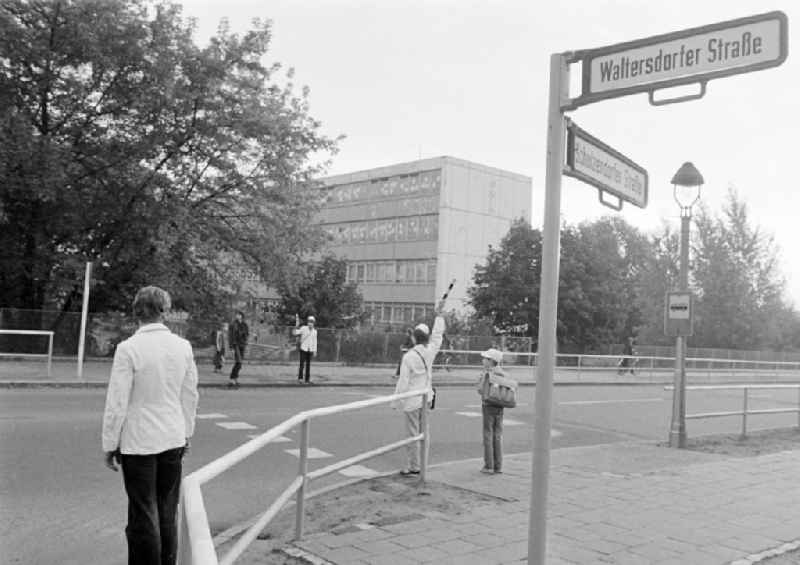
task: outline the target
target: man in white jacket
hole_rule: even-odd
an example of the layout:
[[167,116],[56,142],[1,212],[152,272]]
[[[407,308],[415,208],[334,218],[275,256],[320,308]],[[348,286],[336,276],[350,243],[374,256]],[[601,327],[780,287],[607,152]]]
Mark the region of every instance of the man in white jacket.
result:
[[197,385],[197,371],[191,346],[188,341],[172,333],[163,323],[163,314],[170,309],[170,295],[159,287],[150,286],[141,289],[133,301],[133,312],[139,322],[139,327],[135,334],[117,346],[108,387],[102,429],[102,444],[106,466],[116,472],[121,463],[124,484],[128,499],[128,521],[126,529],[129,565],[174,565],[177,555],[177,508],[182,469],[182,460],[194,430],[198,398]]
[[[417,344],[404,354],[401,362],[399,378],[395,390],[396,394],[417,390],[424,390],[430,388],[432,383],[432,368],[434,360],[442,344],[445,322],[441,314],[445,301],[441,300],[437,306],[435,319],[432,332],[425,323],[417,325],[414,329],[414,338]],[[395,407],[403,409],[404,414],[405,430],[408,438],[421,434],[421,417],[423,396],[419,395],[401,400],[395,403]],[[407,445],[407,464],[400,474],[407,475],[418,475],[420,471],[420,454],[421,444],[418,442]],[[428,434],[427,428],[423,433]]]

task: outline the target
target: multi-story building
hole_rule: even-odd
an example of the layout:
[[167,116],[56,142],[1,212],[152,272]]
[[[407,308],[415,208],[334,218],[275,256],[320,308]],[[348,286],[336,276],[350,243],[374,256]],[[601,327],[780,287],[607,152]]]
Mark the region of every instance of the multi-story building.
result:
[[531,218],[531,178],[522,175],[450,157],[439,157],[329,177],[322,181],[329,192],[321,213],[321,224],[330,236],[329,250],[348,261],[348,281],[357,283],[374,324],[406,324],[421,318],[430,319],[435,304],[454,278],[455,284],[445,308],[463,311],[467,309],[466,290],[471,283],[475,265],[485,261],[489,245],[497,245],[517,218]]

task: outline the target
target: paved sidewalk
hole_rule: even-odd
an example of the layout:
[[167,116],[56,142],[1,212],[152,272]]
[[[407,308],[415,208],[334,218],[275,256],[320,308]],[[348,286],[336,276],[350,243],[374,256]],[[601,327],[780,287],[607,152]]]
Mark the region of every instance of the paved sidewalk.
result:
[[[598,446],[560,449],[552,452],[548,520],[548,565],[615,563],[621,565],[720,565],[757,563],[771,555],[797,547],[800,536],[800,490],[797,477],[800,466],[800,450],[746,458],[735,458],[660,447],[639,442]],[[507,458],[503,475],[479,474],[480,461],[462,462],[431,468],[430,480],[501,497],[467,515],[432,514],[421,519],[337,535],[330,533],[316,534],[296,543],[295,547],[322,560],[317,562],[347,565],[409,565],[434,562],[438,565],[526,564],[531,473],[530,455]],[[253,557],[254,546],[246,556]]]

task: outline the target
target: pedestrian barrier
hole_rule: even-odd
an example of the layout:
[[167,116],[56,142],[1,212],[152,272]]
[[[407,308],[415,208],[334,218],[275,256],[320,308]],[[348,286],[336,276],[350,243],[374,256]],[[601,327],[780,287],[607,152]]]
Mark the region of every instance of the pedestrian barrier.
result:
[[53,347],[54,331],[38,330],[16,330],[0,329],[0,334],[11,335],[39,335],[48,337],[48,353],[4,353],[0,352],[0,356],[5,357],[47,357],[47,376],[52,377],[52,367]]
[[[427,469],[428,436],[427,431],[427,402],[422,402],[421,434],[391,443],[310,472],[308,466],[309,428],[312,419],[356,410],[417,396],[430,394],[432,390],[428,389],[373,398],[346,404],[319,408],[301,412],[246,443],[183,478],[181,488],[178,565],[230,565],[239,557],[295,494],[296,502],[295,538],[299,540],[303,536],[305,495],[311,481],[364,461],[416,442],[421,443],[421,480],[425,482]],[[277,498],[238,539],[222,558],[218,558],[213,542],[202,493],[201,486],[253,454],[297,426],[301,426],[299,467],[297,476]]]
[[[743,390],[743,403],[741,411],[730,411],[710,412],[684,415],[686,419],[698,419],[737,416],[741,416],[742,420],[741,437],[745,437],[747,433],[747,419],[748,415],[757,415],[791,413],[798,413],[798,421],[797,426],[800,427],[800,384],[793,384],[785,383],[783,384],[748,384],[726,385],[695,385],[686,387],[686,391],[699,390]],[[776,408],[752,410],[748,409],[748,394],[751,389],[793,389],[798,391],[798,405],[794,408]],[[674,386],[667,386],[664,390],[674,390]]]
[[[673,378],[675,358],[671,356],[580,354],[561,353],[556,355],[556,381],[560,380],[558,375],[571,374],[578,382],[586,375],[614,372],[619,376],[635,377],[639,380],[661,381]],[[733,380],[759,378],[790,379],[800,379],[800,362],[780,361],[741,360],[700,357],[688,357],[686,361],[687,375],[695,381],[704,379],[708,381],[720,376]],[[481,351],[468,350],[443,349],[439,352],[452,358],[447,370],[479,367]],[[512,366],[537,366],[538,353],[533,352],[514,352],[504,351],[504,364]],[[627,367],[619,368],[619,361],[624,358],[633,360]],[[434,369],[444,369],[443,363],[434,363]]]

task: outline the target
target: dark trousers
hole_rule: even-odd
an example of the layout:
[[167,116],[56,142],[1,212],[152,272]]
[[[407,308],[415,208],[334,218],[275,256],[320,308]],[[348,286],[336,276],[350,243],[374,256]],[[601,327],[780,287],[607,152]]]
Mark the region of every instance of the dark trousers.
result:
[[230,380],[237,380],[239,377],[239,372],[242,365],[242,361],[244,357],[244,346],[238,345],[233,345],[232,348],[234,356],[234,364],[231,371],[230,376]]
[[484,467],[491,470],[498,471],[502,470],[502,442],[503,420],[504,411],[503,407],[483,404],[482,408],[483,420]]
[[128,497],[128,523],[125,531],[128,544],[128,565],[174,565],[177,557],[177,509],[184,448],[177,448],[150,455],[122,455],[121,460],[124,484]]
[[312,352],[301,350],[299,352],[299,366],[298,379],[301,380],[303,379],[304,368],[305,366],[305,382],[310,382],[310,369],[311,359],[313,355]]

